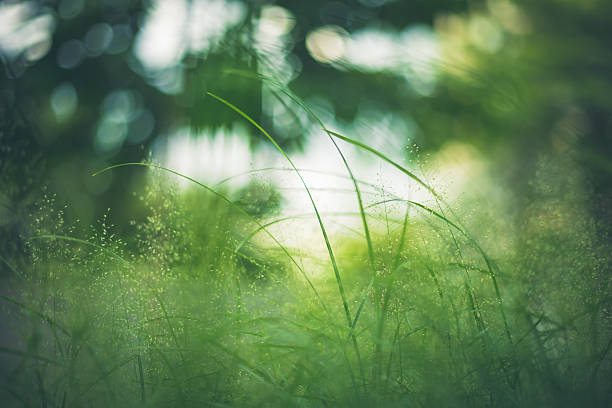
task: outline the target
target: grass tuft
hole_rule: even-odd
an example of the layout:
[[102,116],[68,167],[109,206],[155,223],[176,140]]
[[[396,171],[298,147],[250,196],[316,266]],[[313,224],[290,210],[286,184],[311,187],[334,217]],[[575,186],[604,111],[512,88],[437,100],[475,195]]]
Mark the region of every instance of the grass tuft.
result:
[[[609,406],[612,402],[612,334],[610,328],[609,244],[598,239],[591,218],[581,204],[590,197],[577,190],[554,201],[549,190],[544,191],[520,226],[501,209],[485,203],[490,197],[469,191],[471,202],[448,202],[422,177],[368,145],[328,129],[303,101],[269,78],[253,76],[278,90],[307,115],[330,137],[347,174],[333,175],[350,181],[358,210],[324,213],[312,194],[317,187],[306,183],[301,170],[265,129],[239,108],[215,94],[208,93],[263,133],[289,164],[290,168],[264,168],[238,174],[212,185],[154,163],[120,163],[94,173],[142,168],[151,169],[149,181],[134,191],[140,205],[125,236],[116,236],[109,212],[86,233],[76,233],[52,199],[44,198],[29,227],[26,249],[19,259],[0,259],[9,269],[12,292],[0,294],[13,344],[0,344],[2,381],[0,398],[9,406],[276,407],[347,407],[462,406],[476,407]],[[276,171],[294,171],[308,196],[313,213],[292,215],[266,211],[265,204],[234,200],[224,187],[231,178]],[[359,179],[344,153],[344,143],[375,156],[427,191],[431,199],[415,200],[389,193],[385,188]],[[293,247],[285,237],[300,233],[311,222],[325,245],[323,255],[304,247]],[[178,192],[171,183],[172,176],[188,180],[192,188]],[[260,185],[252,182],[245,191],[258,191]],[[335,231],[329,226],[333,221],[346,227]]]

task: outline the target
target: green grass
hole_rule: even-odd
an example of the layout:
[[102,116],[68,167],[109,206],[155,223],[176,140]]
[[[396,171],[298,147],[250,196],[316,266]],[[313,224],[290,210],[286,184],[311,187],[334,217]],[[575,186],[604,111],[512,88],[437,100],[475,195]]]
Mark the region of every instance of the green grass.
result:
[[[476,195],[472,202],[448,203],[423,178],[358,140],[332,131],[296,97],[281,89],[296,105],[307,111],[332,141],[352,183],[358,212],[324,214],[291,158],[260,125],[238,107],[213,94],[209,94],[261,131],[286,159],[307,192],[314,213],[278,218],[247,208],[223,189],[224,179],[214,187],[154,163],[120,163],[97,172],[150,171],[152,182],[138,192],[148,216],[135,222],[134,233],[122,239],[114,235],[109,214],[85,236],[76,237],[52,199],[43,200],[38,213],[33,215],[27,251],[20,260],[0,259],[13,272],[9,294],[0,296],[15,344],[0,347],[3,363],[1,388],[6,406],[76,406],[347,407],[466,406],[471,407],[610,406],[612,402],[612,375],[608,246],[598,238],[583,204],[588,197],[579,192],[556,199],[544,195],[533,203],[532,216],[517,221]],[[403,199],[357,178],[341,148],[352,145],[390,165],[431,194],[428,202]],[[281,237],[297,223],[316,223],[327,253],[326,257],[288,246]],[[359,218],[360,231],[331,233],[327,226],[338,216]],[[170,177],[188,179],[194,188],[178,194],[172,187]],[[371,203],[364,198],[363,186],[384,192]],[[399,207],[397,212],[387,212],[387,205]],[[269,167],[265,172],[288,171]]]

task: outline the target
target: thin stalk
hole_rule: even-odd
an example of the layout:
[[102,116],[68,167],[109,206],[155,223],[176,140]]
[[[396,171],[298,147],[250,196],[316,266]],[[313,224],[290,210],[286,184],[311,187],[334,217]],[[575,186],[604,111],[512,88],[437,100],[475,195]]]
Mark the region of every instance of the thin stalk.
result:
[[[288,155],[278,144],[273,137],[254,120],[248,115],[240,109],[226,100],[210,92],[206,93],[233,110],[248,121],[267,137],[286,159],[294,170],[298,176],[308,195],[316,215],[330,259],[340,295],[342,302],[348,326],[351,327],[352,321],[347,299],[337,263],[328,235],[313,197],[302,175]],[[355,336],[352,335],[353,343],[360,367],[362,367],[362,365],[357,343]]]
[[[512,345],[512,339],[503,304],[503,300],[496,276],[497,269],[475,239],[467,231],[459,227],[455,224],[451,222],[445,217],[426,207],[416,203],[414,204],[426,210],[436,216],[444,220],[459,231],[473,244],[484,260],[487,266],[491,280],[493,284],[500,310],[507,338]],[[392,165],[415,181],[429,192],[438,201],[448,207],[442,197],[432,188],[417,176],[383,154],[372,148],[360,142],[342,135],[336,132],[330,131],[332,135],[346,142],[359,147],[374,154],[386,162]]]
[[313,197],[299,170],[297,168],[287,154],[269,134],[266,130],[265,130],[254,120],[240,109],[226,100],[210,92],[206,93],[233,110],[248,121],[267,137],[288,161],[298,176],[306,191],[313,206],[327,249],[333,269],[334,274],[337,282],[343,305],[348,325],[350,326],[351,322],[351,317],[345,292],[340,275],[335,256],[333,252],[329,238],[321,217]]
[[[368,258],[372,272],[372,279],[376,281],[376,268],[372,241],[364,210],[363,201],[358,181],[355,177],[342,151],[334,139],[333,135],[327,128],[321,119],[298,97],[289,91],[283,84],[261,75],[246,74],[242,73],[243,76],[259,79],[275,86],[285,95],[297,104],[318,123],[321,128],[328,136],[334,147],[339,154],[353,184],[355,191],[367,245],[368,251]],[[297,168],[293,164],[289,158],[273,139],[256,123],[242,112],[238,110],[236,111],[246,118],[268,137],[281,151],[289,161],[297,173],[308,191],[303,179]],[[209,92],[207,93],[223,102],[235,110],[237,109],[227,102]],[[352,330],[357,321],[356,318],[353,325],[348,317],[348,323]],[[367,298],[369,292],[365,292],[364,298]],[[313,205],[312,197],[310,197]],[[321,227],[323,228],[322,222]]]

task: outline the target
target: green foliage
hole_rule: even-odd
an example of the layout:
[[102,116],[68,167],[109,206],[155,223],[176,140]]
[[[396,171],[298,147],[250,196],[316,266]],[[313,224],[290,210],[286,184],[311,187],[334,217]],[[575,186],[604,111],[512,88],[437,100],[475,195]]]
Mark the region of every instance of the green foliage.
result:
[[[148,216],[133,222],[136,233],[125,242],[114,233],[111,210],[82,238],[76,237],[53,197],[44,197],[32,219],[26,259],[15,272],[16,297],[1,296],[17,337],[16,346],[0,348],[5,362],[3,385],[10,405],[83,406],[445,406],[608,406],[612,397],[609,316],[612,300],[608,292],[607,246],[598,239],[593,220],[582,208],[588,197],[578,174],[569,192],[556,177],[557,165],[571,165],[554,158],[543,161],[534,186],[539,195],[529,208],[521,225],[512,227],[499,208],[466,210],[468,202],[481,203],[487,198],[474,195],[460,208],[450,208],[435,191],[430,202],[408,201],[383,193],[383,201],[360,207],[369,235],[331,235],[338,275],[334,273],[331,258],[284,246],[278,238],[291,218],[275,218],[280,196],[260,182],[253,182],[232,202],[224,192],[157,165],[137,163],[111,171],[147,171],[151,177],[140,196]],[[198,188],[179,193],[168,176],[188,178]],[[391,160],[365,144],[363,148],[384,160]],[[339,275],[345,292],[337,292]],[[332,219],[320,213],[322,225]]]
[[[0,11],[7,24],[0,46],[0,304],[0,400],[3,406],[78,407],[82,406],[341,407],[467,406],[471,407],[612,406],[612,319],[610,223],[612,219],[610,37],[610,0],[360,1],[351,3],[318,1],[58,1],[9,1]],[[213,185],[144,159],[150,150],[162,156],[179,128],[196,137],[212,137],[219,128],[243,136],[253,148],[276,150],[290,168],[269,167],[229,177]],[[328,137],[355,203],[353,212],[326,213],[306,174],[335,175],[294,165],[294,152],[306,149],[315,130]],[[417,167],[429,164],[416,154],[407,167],[405,145],[435,155],[454,144],[469,145],[491,164],[453,201]],[[362,181],[348,149],[388,167],[421,192],[418,199],[391,193],[383,174],[376,183]],[[296,215],[283,212],[288,199],[273,182],[280,171],[296,173],[311,212]],[[169,47],[144,36],[159,9],[169,24],[181,20],[183,41]],[[139,40],[169,52],[158,65],[139,54]],[[331,47],[334,58],[318,58],[310,35],[327,26],[327,36],[315,48]],[[233,24],[200,22],[201,13],[212,16],[235,14]],[[247,185],[232,191],[227,180],[254,175]]]

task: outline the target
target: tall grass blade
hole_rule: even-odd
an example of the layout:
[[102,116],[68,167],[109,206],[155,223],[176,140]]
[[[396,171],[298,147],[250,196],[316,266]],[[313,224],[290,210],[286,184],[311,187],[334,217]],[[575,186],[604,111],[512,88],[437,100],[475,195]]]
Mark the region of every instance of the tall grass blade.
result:
[[313,197],[299,170],[297,168],[287,154],[269,134],[255,121],[251,117],[235,106],[226,100],[208,91],[207,94],[224,104],[233,110],[248,121],[266,136],[288,161],[300,179],[307,193],[312,204],[325,242],[339,290],[343,305],[348,326],[350,327],[351,323],[351,315],[342,281],[337,264],[328,235]]
[[[342,151],[323,122],[302,100],[292,93],[283,85],[264,76],[261,75],[256,78],[274,85],[279,88],[281,92],[287,96],[296,103],[309,115],[318,123],[321,128],[328,136],[334,147],[339,154],[353,184],[357,199],[360,214],[368,250],[368,258],[372,272],[372,278],[376,280],[376,270],[373,247],[372,241],[368,226],[364,209],[362,196],[359,188],[359,184],[352,171]],[[353,327],[357,323],[357,319],[351,324],[349,315],[349,326]],[[257,127],[270,139],[272,139],[261,127]],[[299,175],[298,170],[289,159],[292,166]],[[367,291],[364,296],[365,300],[368,295]],[[288,156],[283,152],[283,153],[288,160]],[[274,142],[279,149],[281,148]],[[303,180],[300,174],[300,178]],[[251,120],[254,125],[255,123]],[[323,228],[322,222],[321,227]]]
[[[247,120],[268,138],[287,160],[298,176],[308,195],[316,215],[332,265],[333,270],[344,309],[348,327],[351,331],[352,320],[346,295],[337,263],[328,235],[311,192],[301,174],[288,155],[268,133],[259,124],[243,111],[226,100],[208,91],[207,94],[224,104]],[[356,338],[353,334],[352,341],[359,364],[360,370],[363,377],[363,367]],[[365,387],[365,377],[364,379],[364,389]]]
[[[412,202],[416,205],[436,216],[443,220],[458,230],[472,243],[482,256],[487,266],[493,284],[505,329],[506,335],[512,345],[512,339],[505,311],[503,304],[503,300],[496,276],[496,268],[478,243],[466,230],[462,229],[453,223],[444,216],[421,204]],[[397,163],[378,151],[360,142],[332,131],[328,131],[334,136],[346,142],[359,147],[374,154],[386,162],[392,165],[415,181],[430,192],[435,199],[448,206],[440,195],[431,187],[418,177]]]

